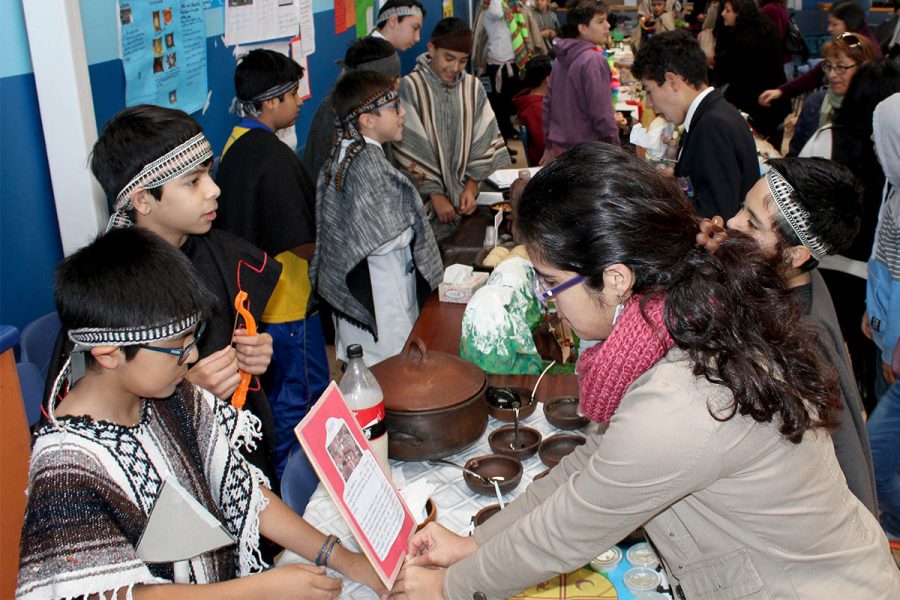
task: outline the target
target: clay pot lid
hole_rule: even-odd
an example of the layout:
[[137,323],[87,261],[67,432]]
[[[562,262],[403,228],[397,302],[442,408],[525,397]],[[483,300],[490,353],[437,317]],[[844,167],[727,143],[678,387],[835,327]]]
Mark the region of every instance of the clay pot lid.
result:
[[394,411],[418,412],[448,408],[468,400],[480,392],[487,382],[484,372],[474,364],[459,357],[447,353],[427,350],[423,341],[417,338],[410,340],[399,355],[389,358],[371,367],[371,371],[378,381],[383,391],[385,408]]

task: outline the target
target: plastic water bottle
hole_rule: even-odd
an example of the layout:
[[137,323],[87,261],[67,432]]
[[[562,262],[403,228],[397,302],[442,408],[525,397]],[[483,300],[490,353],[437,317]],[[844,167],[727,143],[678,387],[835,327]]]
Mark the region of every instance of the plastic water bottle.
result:
[[382,390],[377,380],[363,362],[363,347],[357,343],[347,347],[348,366],[339,384],[341,392],[367,438],[375,454],[387,473],[391,473],[388,461],[388,439]]

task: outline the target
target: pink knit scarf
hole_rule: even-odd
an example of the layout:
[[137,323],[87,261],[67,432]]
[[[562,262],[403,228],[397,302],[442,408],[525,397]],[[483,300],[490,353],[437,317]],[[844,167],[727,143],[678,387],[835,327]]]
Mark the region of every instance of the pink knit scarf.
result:
[[630,298],[607,339],[583,352],[577,363],[580,392],[580,412],[595,422],[608,422],[616,411],[628,387],[640,376],[664,356],[675,344],[665,325],[663,315],[665,300],[664,296],[656,296],[647,301],[645,308],[648,323],[641,311],[641,296],[635,295]]

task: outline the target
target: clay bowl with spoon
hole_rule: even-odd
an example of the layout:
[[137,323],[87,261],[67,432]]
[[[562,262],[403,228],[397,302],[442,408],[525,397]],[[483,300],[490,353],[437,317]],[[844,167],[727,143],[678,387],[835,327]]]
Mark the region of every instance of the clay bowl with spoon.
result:
[[502,494],[515,489],[521,480],[523,472],[523,467],[521,461],[514,457],[497,454],[493,454],[470,458],[465,465],[464,480],[468,488],[475,493],[488,496],[495,496],[494,480],[496,481]]
[[535,429],[523,426],[517,428],[513,425],[504,425],[494,430],[489,436],[488,441],[491,448],[495,453],[514,457],[520,460],[524,460],[536,454],[542,438],[541,433]]

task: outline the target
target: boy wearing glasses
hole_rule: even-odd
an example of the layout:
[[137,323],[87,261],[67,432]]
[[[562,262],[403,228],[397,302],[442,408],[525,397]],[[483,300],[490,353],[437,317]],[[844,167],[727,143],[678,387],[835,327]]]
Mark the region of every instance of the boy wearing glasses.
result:
[[[197,360],[196,346],[215,299],[184,255],[157,235],[136,227],[109,232],[62,262],[56,275],[56,302],[62,323],[75,345],[49,396],[46,421],[35,431],[16,597],[23,598],[93,597],[111,592],[113,597],[275,597],[290,589],[336,597],[342,582],[326,576],[321,566],[331,566],[350,577],[384,591],[364,556],[344,550],[293,512],[268,488],[265,476],[242,458],[238,451],[258,438],[259,423],[251,413],[237,410],[187,381],[188,366]],[[188,518],[167,534],[172,543],[149,557],[143,538],[149,523],[167,522],[173,516],[159,510],[166,490],[172,490],[194,506],[189,512],[208,526],[219,526],[234,541],[203,544],[182,555],[177,549],[194,534]],[[261,534],[311,560],[322,547],[331,548],[325,558],[317,558],[318,567],[293,565],[261,572],[266,566],[258,552]],[[209,588],[185,587],[194,584],[216,584]]]
[[382,144],[403,139],[404,110],[392,79],[375,71],[356,71],[344,75],[337,83],[331,97],[334,110],[340,120],[331,154],[322,169],[317,185],[317,245],[310,272],[319,296],[332,306],[335,317],[335,345],[337,357],[346,361],[346,349],[353,344],[362,344],[366,365],[375,364],[400,352],[416,320],[421,305],[441,280],[443,271],[439,252],[420,197],[414,185],[385,159]]
[[[241,371],[257,376],[265,373],[272,356],[272,339],[266,334],[247,336],[244,321],[236,319],[235,298],[240,290],[249,293],[249,313],[258,320],[278,280],[280,265],[255,247],[228,232],[210,230],[217,213],[219,190],[208,173],[213,159],[212,149],[199,124],[191,117],[181,111],[147,105],[124,109],[107,123],[93,149],[91,169],[106,194],[112,209],[111,228],[133,226],[154,232],[186,255],[215,296],[205,333],[198,346],[199,358],[186,374],[188,381],[211,392],[225,402],[230,400],[241,380]],[[245,448],[245,456],[269,477],[274,478],[274,429],[270,407],[264,393],[257,387],[248,392],[245,408],[261,419],[263,438],[254,449]]]
[[215,179],[222,191],[215,227],[237,235],[266,252],[283,266],[277,286],[262,315],[263,329],[273,337],[274,350],[267,391],[275,422],[276,470],[280,478],[291,451],[300,451],[293,429],[326,388],[330,379],[319,313],[309,310],[311,287],[307,266],[315,246],[315,193],[314,182],[295,153],[275,135],[276,130],[293,127],[300,111],[299,83],[304,74],[302,67],[282,53],[261,49],[244,54],[236,66],[234,77],[236,95],[231,110],[243,118],[234,128],[223,152]]

